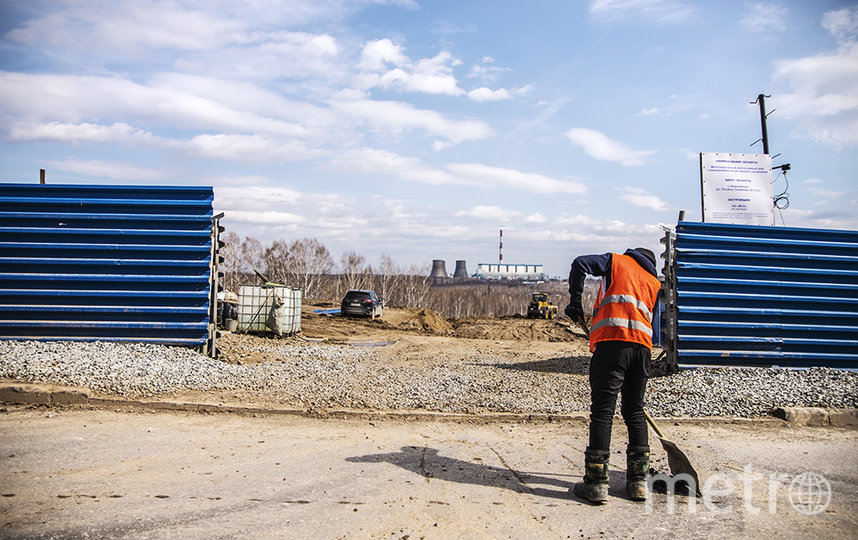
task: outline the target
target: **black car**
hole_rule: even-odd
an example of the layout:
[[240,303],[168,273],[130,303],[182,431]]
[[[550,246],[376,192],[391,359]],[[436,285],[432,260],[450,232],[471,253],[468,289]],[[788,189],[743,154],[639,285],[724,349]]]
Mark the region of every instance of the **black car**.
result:
[[379,299],[375,292],[370,290],[350,290],[346,294],[341,303],[341,316],[365,316],[373,318],[382,316],[383,301]]

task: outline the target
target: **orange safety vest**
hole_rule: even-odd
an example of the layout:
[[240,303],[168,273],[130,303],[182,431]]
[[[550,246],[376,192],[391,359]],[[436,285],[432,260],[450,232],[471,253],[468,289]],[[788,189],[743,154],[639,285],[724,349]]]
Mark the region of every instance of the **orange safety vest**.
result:
[[610,286],[604,291],[604,278],[596,299],[595,305],[597,310],[593,318],[590,336],[590,351],[595,351],[597,342],[608,341],[622,341],[636,343],[652,348],[652,324],[653,312],[661,286],[659,279],[646,271],[630,256],[613,253],[612,257]]

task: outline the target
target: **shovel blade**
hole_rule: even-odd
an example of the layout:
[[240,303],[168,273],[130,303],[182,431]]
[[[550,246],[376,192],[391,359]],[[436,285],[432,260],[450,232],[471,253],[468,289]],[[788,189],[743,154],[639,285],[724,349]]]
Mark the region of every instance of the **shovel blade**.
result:
[[696,471],[685,454],[679,449],[675,443],[663,438],[659,438],[662,446],[667,454],[669,467],[672,475],[685,474],[694,479],[694,486],[697,496],[701,495],[698,475]]

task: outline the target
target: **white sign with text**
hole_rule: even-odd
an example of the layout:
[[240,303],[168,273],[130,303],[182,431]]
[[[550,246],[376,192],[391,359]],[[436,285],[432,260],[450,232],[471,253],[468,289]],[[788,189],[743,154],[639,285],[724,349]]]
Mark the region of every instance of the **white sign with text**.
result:
[[700,153],[701,181],[703,216],[703,222],[772,226],[774,221],[771,158],[769,154],[707,153]]

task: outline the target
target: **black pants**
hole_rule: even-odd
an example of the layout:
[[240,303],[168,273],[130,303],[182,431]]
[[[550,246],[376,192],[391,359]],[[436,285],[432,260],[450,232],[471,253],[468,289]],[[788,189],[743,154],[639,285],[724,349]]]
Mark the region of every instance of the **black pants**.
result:
[[590,364],[589,379],[591,390],[591,413],[589,439],[589,449],[608,451],[610,446],[612,423],[618,394],[621,394],[621,413],[627,427],[630,446],[648,446],[648,435],[646,421],[643,411],[643,402],[652,350],[644,345],[619,341],[598,342]]

